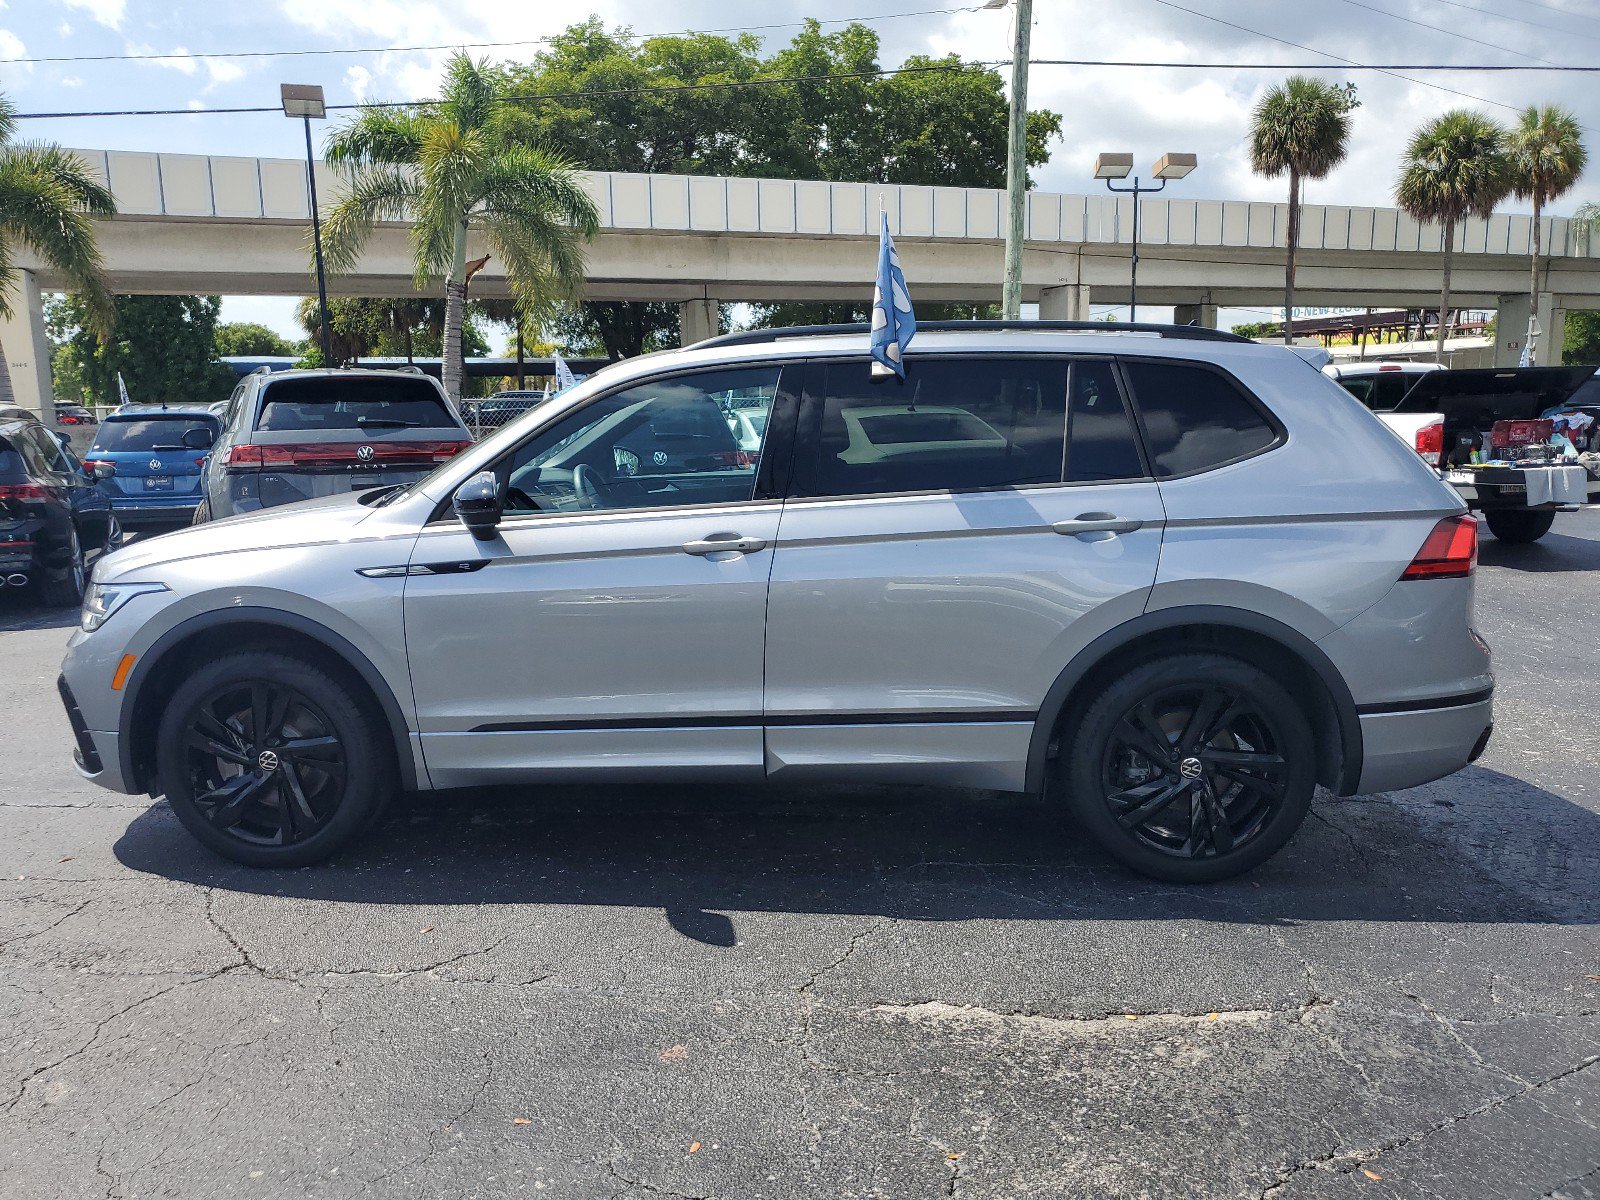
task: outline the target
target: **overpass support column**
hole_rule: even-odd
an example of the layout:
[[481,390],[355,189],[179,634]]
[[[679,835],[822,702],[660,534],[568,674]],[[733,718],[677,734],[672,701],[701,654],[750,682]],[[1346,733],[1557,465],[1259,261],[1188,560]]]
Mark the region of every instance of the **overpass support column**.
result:
[[717,335],[720,330],[720,314],[718,302],[713,299],[697,299],[680,303],[681,330],[680,335],[680,345],[684,347]]
[[1194,304],[1176,305],[1174,311],[1174,325],[1191,325],[1215,330],[1218,326],[1218,305],[1207,301]]
[[13,315],[8,318],[0,318],[0,352],[4,357],[9,375],[9,387],[0,376],[0,404],[15,403],[38,413],[47,425],[54,426],[50,364],[50,347],[43,312],[43,297],[34,272],[19,269],[15,274],[18,285],[13,294]]
[[1090,320],[1090,290],[1088,284],[1067,284],[1058,286],[1042,288],[1039,315],[1040,320],[1085,321]]
[[[1501,296],[1497,316],[1493,362],[1495,366],[1515,366],[1519,363],[1526,334],[1530,304],[1528,294]],[[1537,295],[1536,317],[1541,331],[1537,340],[1533,365],[1560,365],[1562,358],[1565,329],[1565,309],[1557,306],[1554,294],[1540,291]]]

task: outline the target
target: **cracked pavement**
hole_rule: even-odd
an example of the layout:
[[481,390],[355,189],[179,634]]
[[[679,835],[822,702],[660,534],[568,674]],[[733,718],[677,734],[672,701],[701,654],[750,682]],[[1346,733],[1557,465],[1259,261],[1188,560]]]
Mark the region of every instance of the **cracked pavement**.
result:
[[1120,1197],[1600,1199],[1600,703],[1600,511],[1589,510],[1531,548],[1484,543],[1478,623],[1497,654],[1497,733],[1484,760],[1456,777],[1410,792],[1342,799],[1324,795],[1288,850],[1250,876],[1211,888],[1167,888],[1111,867],[1035,801],[983,794],[836,788],[799,793],[677,788],[465,793],[403,800],[369,840],[329,866],[272,874],[223,864],[190,841],[165,806],[103,792],[77,778],[53,685],[68,619],[0,604],[0,1172],[0,1197],[458,1197]]

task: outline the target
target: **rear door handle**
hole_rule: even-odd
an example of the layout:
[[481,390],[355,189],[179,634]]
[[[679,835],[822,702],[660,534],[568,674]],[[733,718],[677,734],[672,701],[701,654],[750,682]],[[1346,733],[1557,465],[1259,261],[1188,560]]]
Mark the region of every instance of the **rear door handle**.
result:
[[1081,514],[1075,519],[1056,522],[1051,526],[1055,533],[1068,536],[1097,533],[1127,533],[1141,529],[1145,522],[1139,519],[1122,518],[1110,513],[1090,512]]
[[766,548],[767,543],[764,539],[733,534],[715,534],[705,539],[686,542],[681,547],[684,552],[692,555],[701,556],[722,553],[754,553]]

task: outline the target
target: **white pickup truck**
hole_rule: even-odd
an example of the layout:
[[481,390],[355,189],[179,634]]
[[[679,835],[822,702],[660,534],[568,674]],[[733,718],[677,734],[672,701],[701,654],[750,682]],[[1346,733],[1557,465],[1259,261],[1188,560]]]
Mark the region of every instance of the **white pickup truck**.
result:
[[1572,403],[1579,390],[1597,385],[1594,367],[1551,367],[1450,370],[1433,364],[1379,362],[1325,366],[1323,371],[1357,397],[1459,491],[1471,509],[1482,512],[1491,533],[1504,542],[1533,542],[1549,531],[1557,512],[1574,511],[1589,498],[1591,486],[1600,494],[1599,458],[1586,456],[1589,466],[1560,462],[1507,464],[1491,450],[1491,432],[1497,421],[1532,421],[1549,410],[1582,407]]

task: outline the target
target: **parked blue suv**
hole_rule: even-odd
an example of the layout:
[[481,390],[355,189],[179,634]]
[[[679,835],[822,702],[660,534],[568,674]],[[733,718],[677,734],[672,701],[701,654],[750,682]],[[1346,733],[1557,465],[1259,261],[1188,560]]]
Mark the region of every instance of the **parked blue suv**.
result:
[[97,463],[109,463],[112,472],[103,485],[110,495],[113,509],[123,527],[190,524],[201,497],[201,471],[220,428],[220,420],[205,407],[167,407],[139,405],[123,407],[104,419],[84,457],[87,470],[97,472]]

